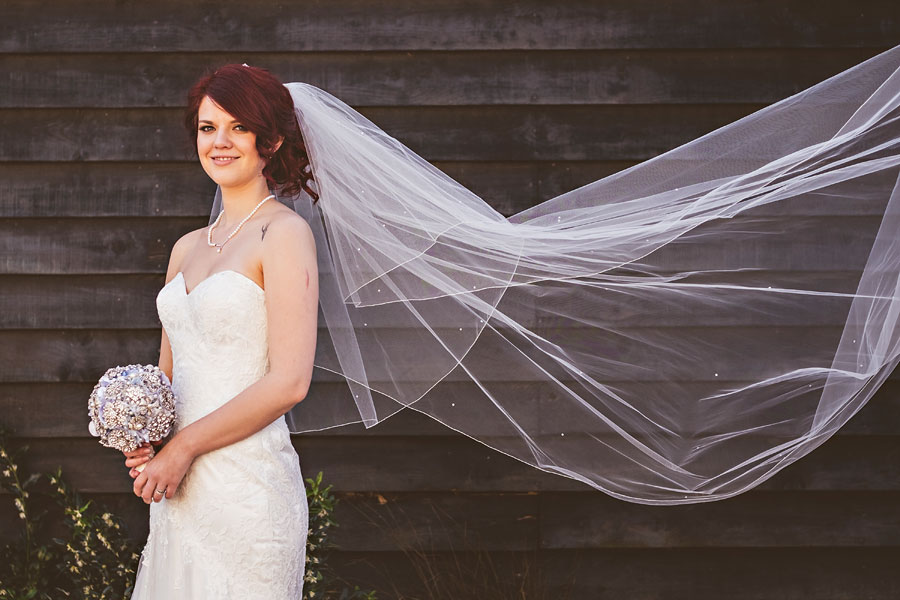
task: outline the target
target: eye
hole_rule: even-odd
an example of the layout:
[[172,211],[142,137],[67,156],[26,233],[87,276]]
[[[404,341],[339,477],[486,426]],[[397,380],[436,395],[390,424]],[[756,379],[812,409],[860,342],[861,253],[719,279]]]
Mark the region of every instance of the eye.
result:
[[239,124],[235,126],[235,129],[238,129],[243,131],[247,131],[247,128],[244,126]]
[[214,128],[210,125],[204,125],[199,127],[199,131],[206,132],[207,132],[213,129]]

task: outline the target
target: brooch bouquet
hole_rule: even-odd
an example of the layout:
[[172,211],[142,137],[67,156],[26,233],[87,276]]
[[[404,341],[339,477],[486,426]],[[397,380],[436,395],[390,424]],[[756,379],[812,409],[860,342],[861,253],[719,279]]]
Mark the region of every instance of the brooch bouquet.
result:
[[[155,365],[128,365],[114,367],[107,370],[94,387],[88,401],[88,411],[90,418],[89,429],[92,435],[99,437],[102,445],[126,452],[134,450],[144,443],[160,441],[169,434],[175,421],[175,397],[169,378]],[[145,465],[137,467],[140,471]]]

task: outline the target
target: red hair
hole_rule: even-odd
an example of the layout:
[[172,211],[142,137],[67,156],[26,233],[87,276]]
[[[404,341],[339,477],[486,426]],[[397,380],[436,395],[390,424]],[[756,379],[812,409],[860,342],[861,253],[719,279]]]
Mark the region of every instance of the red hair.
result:
[[[271,187],[279,186],[282,194],[293,196],[303,189],[317,202],[318,194],[310,188],[309,183],[314,181],[308,156],[290,93],[282,83],[266,69],[236,64],[227,64],[202,77],[190,88],[184,122],[196,153],[199,105],[206,95],[256,135],[256,146],[259,153],[267,162],[262,173]],[[277,151],[272,151],[280,137],[285,138]]]

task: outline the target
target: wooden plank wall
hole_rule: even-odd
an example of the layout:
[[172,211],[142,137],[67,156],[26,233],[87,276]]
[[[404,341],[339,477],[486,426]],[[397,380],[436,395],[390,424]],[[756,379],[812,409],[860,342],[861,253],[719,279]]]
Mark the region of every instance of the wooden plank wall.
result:
[[[112,364],[156,362],[160,330],[154,303],[172,243],[185,231],[205,225],[214,188],[191,157],[178,123],[185,90],[205,67],[235,61],[265,66],[286,81],[308,81],[342,98],[507,215],[660,153],[822,80],[900,42],[900,13],[894,0],[862,0],[850,3],[754,0],[674,2],[635,0],[494,3],[456,0],[312,0],[296,5],[249,0],[238,2],[5,0],[0,12],[0,420],[32,446],[30,466],[49,470],[59,463],[75,486],[126,514],[136,537],[146,536],[146,507],[133,497],[119,456],[87,436],[85,400],[98,376]],[[900,385],[894,375],[861,413],[825,445],[755,490],[728,501],[669,509],[622,503],[580,484],[523,465],[413,413],[395,417],[381,426],[294,437],[306,476],[322,470],[341,498],[335,563],[365,584],[388,579],[414,589],[416,577],[397,544],[419,537],[449,564],[464,541],[463,522],[499,565],[533,552],[548,579],[551,598],[683,598],[900,598],[900,580],[895,572],[900,526]],[[0,495],[0,539],[8,539],[15,519],[7,496]],[[312,394],[339,394],[334,384],[322,383]]]

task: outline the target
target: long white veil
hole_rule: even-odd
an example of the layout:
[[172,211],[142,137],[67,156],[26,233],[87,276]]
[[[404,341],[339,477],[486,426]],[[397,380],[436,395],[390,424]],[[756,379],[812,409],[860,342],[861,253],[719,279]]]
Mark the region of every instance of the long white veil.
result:
[[[549,200],[508,218],[329,93],[306,83],[289,83],[320,197],[315,205],[307,194],[283,199],[311,223],[318,241],[321,317],[330,335],[319,337],[314,381],[348,381],[346,396],[311,394],[288,414],[291,430],[298,433],[363,422],[368,428],[404,409],[417,410],[490,447],[543,470],[579,480],[613,496],[649,505],[716,501],[748,490],[823,443],[867,402],[898,363],[900,246],[900,45],[812,87],[652,159]],[[210,222],[222,208],[217,194]]]

